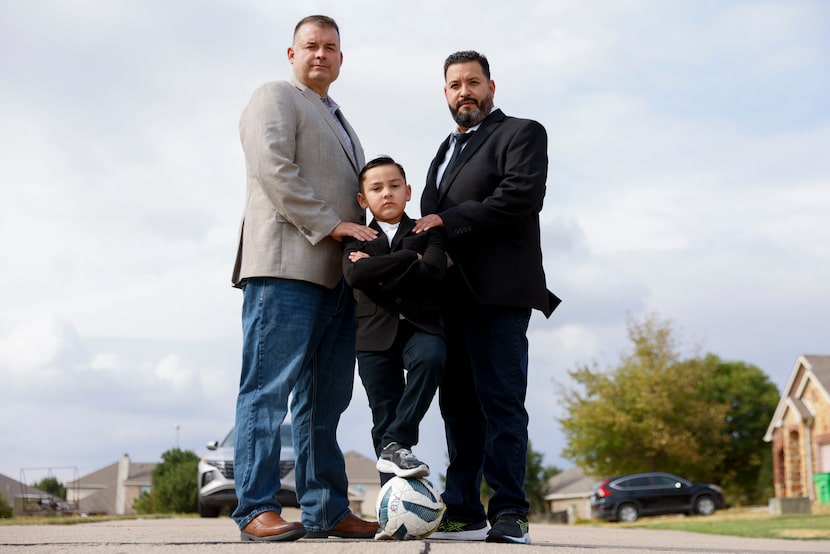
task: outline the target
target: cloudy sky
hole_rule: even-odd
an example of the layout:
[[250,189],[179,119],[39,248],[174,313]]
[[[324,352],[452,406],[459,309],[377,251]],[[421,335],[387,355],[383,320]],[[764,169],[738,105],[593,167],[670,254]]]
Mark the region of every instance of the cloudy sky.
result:
[[[548,129],[550,168],[542,232],[548,285],[565,301],[549,321],[537,313],[531,321],[530,436],[548,464],[566,468],[555,391],[568,370],[585,363],[614,364],[627,346],[626,319],[653,313],[675,322],[684,341],[729,359],[757,364],[782,389],[799,353],[829,354],[830,212],[830,48],[830,5],[822,0],[734,1],[593,0],[481,1],[458,8],[444,2],[308,1],[301,8],[273,0],[92,1],[6,0],[0,3],[0,378],[0,474],[36,480],[47,467],[63,482],[113,463],[125,452],[136,461],[158,461],[162,452],[176,446],[202,452],[205,441],[221,438],[232,425],[239,366],[241,293],[229,284],[244,195],[244,168],[237,127],[239,115],[256,85],[291,73],[285,54],[296,21],[312,12],[333,15],[341,25],[344,66],[331,92],[361,136],[368,157],[388,153],[404,164],[419,199],[428,163],[452,125],[442,92],[442,60],[455,50],[477,49],[490,58],[498,105],[508,114],[537,119]],[[369,408],[357,379],[353,401],[340,428],[341,447],[371,455]],[[433,408],[424,424],[417,452],[439,472],[445,463],[441,420]]]

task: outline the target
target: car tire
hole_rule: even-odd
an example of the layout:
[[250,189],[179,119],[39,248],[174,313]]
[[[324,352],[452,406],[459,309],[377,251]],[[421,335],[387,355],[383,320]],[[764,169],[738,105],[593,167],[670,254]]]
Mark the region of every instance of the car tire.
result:
[[639,517],[639,509],[635,504],[628,502],[622,504],[618,507],[616,512],[617,520],[623,522],[632,522],[636,521]]
[[213,506],[202,504],[200,501],[198,505],[198,510],[200,517],[207,518],[217,518],[220,514],[221,506]]
[[714,513],[716,509],[715,501],[711,496],[707,495],[702,495],[696,499],[694,505],[696,513],[702,515],[710,515]]

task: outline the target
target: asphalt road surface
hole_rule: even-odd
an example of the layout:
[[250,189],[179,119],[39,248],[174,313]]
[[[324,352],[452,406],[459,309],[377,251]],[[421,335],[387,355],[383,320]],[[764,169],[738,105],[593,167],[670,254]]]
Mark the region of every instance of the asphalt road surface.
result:
[[673,531],[570,525],[532,524],[530,530],[532,544],[528,546],[434,540],[397,542],[387,541],[332,539],[306,539],[284,543],[241,543],[238,529],[228,517],[215,519],[181,518],[168,519],[126,520],[70,525],[22,525],[0,526],[0,552],[19,552],[27,554],[56,553],[111,553],[126,554],[151,552],[166,553],[247,553],[268,552],[314,554],[352,553],[357,554],[393,553],[398,554],[515,553],[519,552],[552,554],[565,553],[675,554],[728,553],[746,554],[771,553],[830,553],[830,540],[793,540],[751,539]]

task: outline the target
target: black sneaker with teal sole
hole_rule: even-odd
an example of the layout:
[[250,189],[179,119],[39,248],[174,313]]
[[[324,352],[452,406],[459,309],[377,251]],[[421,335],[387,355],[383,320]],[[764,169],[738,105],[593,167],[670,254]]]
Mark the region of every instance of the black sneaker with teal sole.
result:
[[516,514],[507,513],[499,515],[486,536],[486,542],[520,544],[530,544],[531,542],[528,530],[529,526],[527,517]]
[[485,521],[473,523],[454,521],[444,516],[437,529],[428,537],[429,539],[444,540],[471,541],[483,541],[487,538],[488,528]]
[[429,467],[412,454],[410,449],[395,442],[393,442],[384,447],[377,462],[376,467],[379,472],[386,473],[391,473],[401,477],[425,477],[429,475]]

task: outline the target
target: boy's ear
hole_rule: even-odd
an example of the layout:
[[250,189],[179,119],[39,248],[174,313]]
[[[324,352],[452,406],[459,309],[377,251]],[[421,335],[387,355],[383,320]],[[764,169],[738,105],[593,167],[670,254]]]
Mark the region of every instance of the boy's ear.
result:
[[411,185],[407,183],[406,188],[407,186],[407,193],[406,200],[407,202],[411,200],[411,196],[412,192]]
[[357,200],[359,204],[362,209],[368,209],[369,205],[364,196],[361,192],[357,192]]

